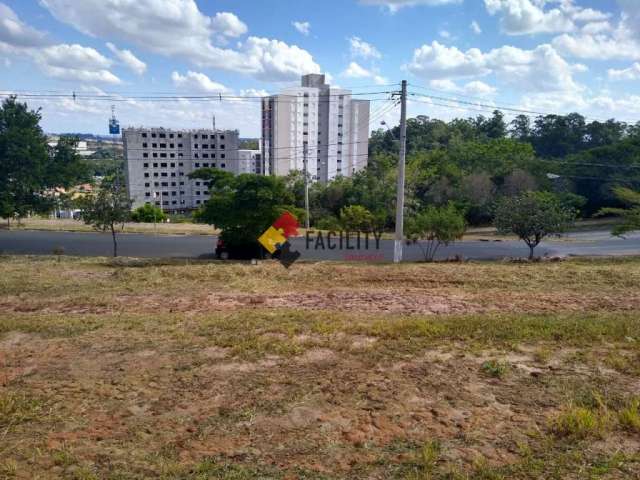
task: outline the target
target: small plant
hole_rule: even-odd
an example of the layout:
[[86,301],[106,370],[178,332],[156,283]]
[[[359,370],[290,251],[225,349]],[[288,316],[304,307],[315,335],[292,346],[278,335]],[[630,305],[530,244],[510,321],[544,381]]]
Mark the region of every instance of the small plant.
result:
[[489,360],[484,362],[481,366],[481,370],[487,375],[494,378],[503,378],[507,372],[509,367],[507,363],[496,360]]
[[18,424],[28,422],[37,418],[38,414],[41,409],[41,405],[39,401],[17,394],[8,393],[4,394],[0,394],[0,429],[9,428]]
[[604,409],[596,410],[588,408],[574,406],[572,405],[564,409],[553,422],[552,427],[554,434],[560,437],[569,437],[577,439],[582,439],[590,437],[600,437],[608,425],[608,413]]
[[640,399],[637,398],[630,401],[628,405],[625,408],[618,412],[618,416],[621,426],[627,430],[634,432],[640,433]]

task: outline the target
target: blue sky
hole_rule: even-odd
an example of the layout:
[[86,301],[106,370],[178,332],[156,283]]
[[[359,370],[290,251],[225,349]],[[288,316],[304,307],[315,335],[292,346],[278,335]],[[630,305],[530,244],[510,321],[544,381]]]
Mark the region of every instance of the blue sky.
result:
[[[4,92],[56,92],[70,95],[62,98],[28,99],[30,105],[42,107],[44,128],[49,132],[70,131],[104,133],[111,106],[109,101],[94,99],[72,100],[71,91],[87,95],[119,94],[116,109],[122,124],[193,128],[210,125],[214,113],[219,127],[238,128],[243,136],[259,136],[260,115],[258,99],[245,100],[151,102],[125,98],[127,94],[225,95],[257,97],[297,83],[302,73],[322,72],[329,74],[332,84],[352,88],[358,93],[394,90],[392,84],[407,78],[412,92],[439,97],[411,96],[409,116],[422,115],[446,119],[489,113],[491,105],[554,113],[579,112],[593,119],[617,118],[635,123],[640,117],[640,20],[636,0],[328,0],[321,2],[278,0],[0,0],[0,89]],[[374,129],[380,120],[396,122],[398,113],[384,94],[373,95]],[[460,100],[488,106],[461,104]]]

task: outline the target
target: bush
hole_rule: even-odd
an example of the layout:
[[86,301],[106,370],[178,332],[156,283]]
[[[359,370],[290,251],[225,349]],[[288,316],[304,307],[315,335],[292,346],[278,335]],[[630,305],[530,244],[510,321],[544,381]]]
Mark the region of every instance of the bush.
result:
[[[447,245],[463,237],[466,227],[464,217],[453,204],[449,203],[446,207],[429,207],[412,218],[408,218],[407,227],[408,237],[414,244],[418,244],[422,250],[426,261],[433,261],[438,248],[442,245]],[[426,239],[426,246],[424,247],[418,242],[422,239]]]
[[166,221],[167,217],[163,211],[159,208],[150,204],[146,204],[138,208],[132,213],[131,218],[132,222],[145,223],[149,223],[162,222]]
[[358,205],[350,205],[352,206],[343,207],[340,212],[340,222],[344,230],[349,231],[373,231],[375,224],[375,219],[373,214],[369,210],[362,206]]

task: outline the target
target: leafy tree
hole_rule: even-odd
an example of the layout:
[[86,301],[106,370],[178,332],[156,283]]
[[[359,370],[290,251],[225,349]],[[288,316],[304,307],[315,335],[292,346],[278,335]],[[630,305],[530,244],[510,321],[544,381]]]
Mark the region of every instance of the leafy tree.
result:
[[620,201],[630,208],[603,208],[598,212],[597,216],[613,215],[622,217],[622,223],[614,226],[612,233],[617,236],[621,236],[632,231],[640,230],[640,193],[624,187],[618,187],[614,189],[614,193]]
[[341,208],[340,217],[340,221],[343,228],[348,231],[372,231],[375,226],[375,217],[369,210],[359,205],[354,205]]
[[193,178],[198,178],[210,181],[210,198],[196,214],[198,220],[211,224],[222,230],[221,237],[232,256],[240,257],[261,255],[262,249],[257,239],[286,210],[299,216],[299,210],[292,206],[293,196],[286,186],[286,181],[282,177],[262,176],[253,174],[227,175],[214,169],[202,169],[192,173]]
[[81,212],[81,217],[85,223],[93,226],[96,230],[105,232],[110,230],[113,240],[113,256],[117,257],[118,253],[117,236],[117,231],[122,230],[126,221],[130,219],[132,202],[128,197],[125,186],[124,179],[121,175],[115,175],[104,178],[95,194],[86,196],[78,201]]
[[1,215],[6,218],[21,217],[32,211],[44,211],[51,206],[42,193],[48,185],[45,178],[47,167],[48,155],[46,138],[39,125],[41,118],[40,112],[28,110],[27,105],[18,102],[14,96],[3,101],[0,111],[0,201]]
[[557,235],[563,232],[575,222],[576,214],[574,210],[563,205],[555,195],[547,192],[526,192],[514,197],[505,197],[498,203],[495,214],[495,225],[498,232],[502,234],[515,234],[526,243],[530,250],[529,259],[534,258],[534,249],[544,238],[550,235]]
[[163,210],[156,206],[148,204],[139,207],[131,213],[131,219],[133,222],[144,223],[149,223],[162,222],[166,221],[167,217]]
[[49,149],[47,139],[39,125],[41,118],[40,111],[29,110],[26,104],[18,102],[15,97],[8,97],[0,107],[0,216],[10,219],[14,217],[22,217],[32,212],[46,212],[54,206],[54,198],[46,194],[47,190],[56,187],[68,187],[88,178],[86,166],[75,150],[77,138],[61,138],[57,146]]
[[[446,206],[440,207],[430,206],[413,217],[409,218],[407,222],[407,235],[411,242],[419,245],[424,255],[425,261],[433,261],[439,247],[442,245],[446,246],[458,239],[462,238],[466,229],[464,215],[451,203]],[[424,247],[419,241],[424,238],[426,241]]]

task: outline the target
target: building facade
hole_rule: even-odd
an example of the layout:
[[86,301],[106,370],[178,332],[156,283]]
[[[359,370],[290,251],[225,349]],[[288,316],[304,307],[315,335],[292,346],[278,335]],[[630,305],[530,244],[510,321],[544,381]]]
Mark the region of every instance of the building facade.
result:
[[238,169],[237,174],[245,173],[258,174],[263,174],[262,167],[262,158],[260,150],[252,150],[242,149],[238,151]]
[[366,167],[368,160],[368,147],[370,106],[368,100],[353,100],[351,91],[332,87],[326,84],[324,75],[310,74],[302,77],[301,86],[287,89],[277,95],[266,97],[262,100],[262,170],[269,174],[283,176],[294,170],[304,170],[305,150],[307,159],[307,170],[313,180],[326,182],[338,176],[348,177]]
[[190,180],[188,175],[199,168],[212,167],[236,173],[240,170],[238,149],[239,137],[238,131],[206,130],[171,130],[160,128],[127,128],[122,131],[127,189],[134,208],[147,204],[156,205],[166,211],[184,211],[198,208],[209,199],[208,183],[201,180]]

